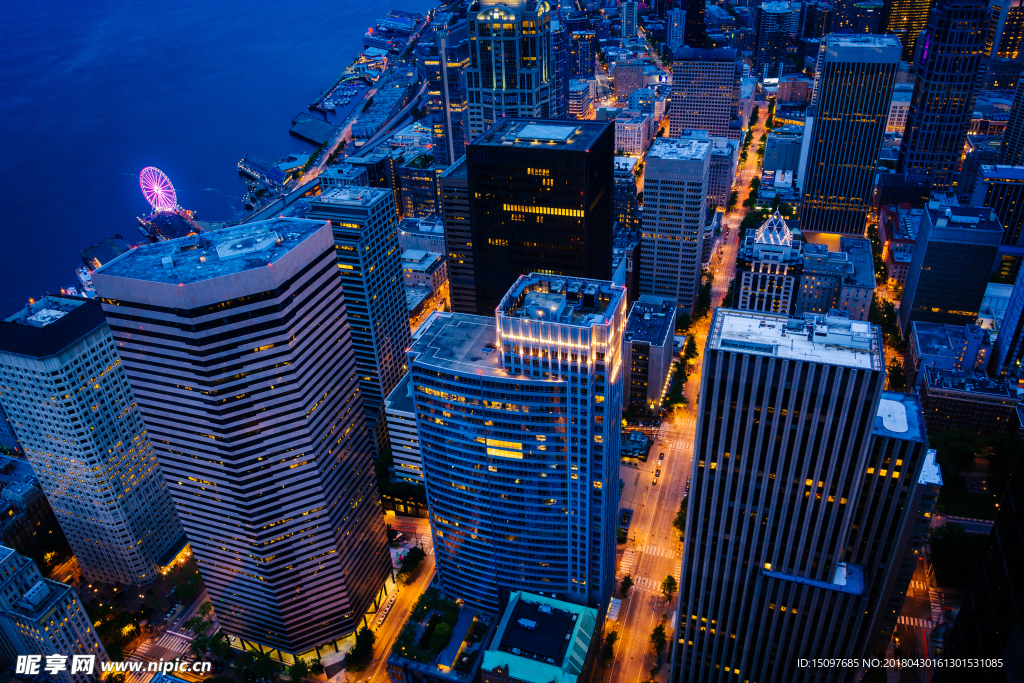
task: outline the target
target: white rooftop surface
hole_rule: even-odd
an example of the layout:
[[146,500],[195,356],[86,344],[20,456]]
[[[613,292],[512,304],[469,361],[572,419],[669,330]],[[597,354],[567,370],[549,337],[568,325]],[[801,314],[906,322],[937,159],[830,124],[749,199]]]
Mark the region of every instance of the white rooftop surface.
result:
[[338,187],[324,191],[321,195],[311,198],[316,201],[320,201],[335,204],[366,205],[371,203],[376,200],[381,196],[391,192],[388,190],[366,187]]
[[715,313],[708,339],[709,347],[728,351],[770,356],[787,359],[865,369],[881,370],[883,366],[877,332],[871,323],[840,318],[825,318],[814,324],[807,320],[791,318],[783,315],[719,308]]
[[682,138],[677,139],[669,138],[657,138],[648,153],[648,157],[666,159],[689,160],[696,160],[703,159],[709,152],[713,143],[707,138],[702,139]]
[[575,132],[575,126],[567,125],[564,126],[554,125],[528,124],[520,129],[515,135],[518,140],[528,140],[566,142]]
[[908,426],[906,410],[905,406],[899,402],[886,399],[881,399],[879,405],[877,414],[882,418],[884,427],[891,432],[904,433],[908,430]]
[[919,478],[918,483],[923,484],[931,484],[942,485],[942,477],[940,468],[936,461],[936,449],[928,449]]

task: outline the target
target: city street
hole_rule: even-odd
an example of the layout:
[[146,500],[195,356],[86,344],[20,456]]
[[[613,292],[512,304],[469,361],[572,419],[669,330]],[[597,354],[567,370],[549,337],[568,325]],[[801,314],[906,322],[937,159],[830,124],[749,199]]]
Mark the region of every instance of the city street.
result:
[[[633,510],[628,539],[618,557],[617,581],[630,574],[634,583],[621,607],[617,623],[608,625],[606,632],[616,629],[619,635],[612,664],[603,671],[604,679],[612,683],[639,683],[648,679],[655,662],[649,636],[662,616],[666,616],[670,653],[676,614],[677,594],[667,602],[661,593],[661,582],[669,575],[680,579],[682,544],[672,524],[692,470],[698,396],[704,348],[711,314],[692,325],[689,333],[693,335],[700,354],[691,370],[684,392],[689,404],[672,411],[656,432],[648,461],[637,466],[622,465],[620,476],[624,484],[619,507]],[[742,204],[749,192],[750,180],[761,171],[757,165],[756,144],[764,130],[765,109],[763,105],[746,164],[737,172],[734,186],[739,196],[736,209],[725,216],[723,228],[729,227],[728,239],[722,239],[712,255],[711,270],[714,275],[712,294],[712,310],[721,304],[735,271],[739,224],[746,212]],[[669,666],[666,661],[655,678],[667,682]],[[666,454],[660,466],[658,459],[661,453]],[[653,477],[659,466],[662,476]]]

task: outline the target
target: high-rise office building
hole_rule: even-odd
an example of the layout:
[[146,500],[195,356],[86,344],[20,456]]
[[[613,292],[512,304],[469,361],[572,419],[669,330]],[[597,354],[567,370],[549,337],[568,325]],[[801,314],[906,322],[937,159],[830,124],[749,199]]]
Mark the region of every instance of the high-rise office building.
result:
[[991,208],[996,214],[1004,230],[1002,244],[1009,246],[1024,246],[1021,233],[1024,226],[1024,166],[994,165],[982,164],[978,170],[978,176],[974,180],[974,189],[971,199],[972,206]]
[[689,138],[679,139],[658,138],[647,154],[644,175],[643,249],[641,258],[640,293],[674,299],[681,310],[692,314],[700,285],[704,228],[707,221],[707,199],[713,142],[708,139]]
[[916,516],[917,480],[925,464],[926,438],[919,404],[913,396],[883,392],[885,375],[881,333],[875,325],[837,317],[790,318],[783,314],[717,309],[713,316],[704,355],[692,481],[689,497],[671,679],[675,683],[747,680],[769,682],[845,680],[851,669],[826,671],[799,668],[798,658],[870,656],[879,641],[884,649],[900,608],[892,587]]
[[958,325],[975,324],[1004,231],[994,211],[986,208],[950,206],[934,199],[925,208],[914,248],[912,261],[907,273],[899,314],[900,326],[905,335],[909,330],[911,320]]
[[787,0],[768,0],[755,9],[755,29],[757,40],[757,48],[755,52],[755,72],[758,80],[777,79],[783,75],[787,58],[787,48],[790,40],[795,39],[799,29],[799,7],[794,8]]
[[702,49],[706,47],[707,32],[705,22],[705,3],[701,0],[677,0],[677,5],[685,9],[687,19],[685,23],[685,46],[696,49]]
[[614,127],[607,122],[585,121],[573,122],[506,119],[475,140],[468,148],[467,168],[477,313],[483,316],[492,312],[519,276],[531,272],[599,279],[611,278]]
[[468,136],[466,70],[469,65],[468,23],[464,20],[454,21],[451,15],[445,15],[445,21],[434,21],[434,31],[437,55],[427,60],[429,85],[428,92],[428,108],[432,129],[434,163],[445,168],[463,155]]
[[637,38],[637,26],[639,3],[637,0],[623,0],[620,7],[621,17],[621,36],[624,41]]
[[468,180],[466,160],[465,155],[440,175],[439,182],[441,197],[441,213],[444,224],[445,249],[449,274],[449,287],[452,310],[463,313],[475,313],[477,309],[476,304],[476,291],[471,224],[470,219]]
[[28,305],[17,314],[0,323],[0,401],[83,572],[89,580],[125,584],[146,584],[158,577],[160,561],[184,544],[183,532],[140,411],[98,301],[48,296]]
[[[65,669],[56,673],[53,677],[63,683],[93,683],[100,678],[102,665],[110,661],[77,592],[69,586],[44,578],[33,561],[18,554],[11,548],[0,546],[0,647],[0,653],[12,659],[18,655],[34,655],[40,658],[38,673],[48,677],[45,670],[48,657],[58,655],[64,657]],[[76,657],[94,657],[91,671],[73,671]]]
[[1011,166],[1024,166],[1024,79],[1020,79],[1017,83],[1015,90],[1013,103],[1008,117],[1007,124],[1002,136],[1001,153],[1001,163]]
[[[339,249],[329,222],[280,218],[137,247],[92,274],[124,366],[221,625],[231,637],[285,659],[337,641],[353,632],[381,596],[391,565],[373,470],[370,440],[364,422],[357,366],[345,307],[350,290],[339,277]],[[382,222],[394,221],[393,203],[372,203]]]
[[409,354],[421,449],[439,579],[446,594],[494,612],[513,590],[530,590],[603,610],[614,586],[615,530],[618,496],[622,385],[622,333],[626,318],[625,289],[604,281],[532,274],[516,281],[491,317],[437,313],[419,329]]
[[919,34],[927,29],[930,9],[934,0],[891,0],[886,3],[882,14],[881,23],[883,33],[896,35],[901,43],[902,49],[901,57],[902,61],[909,63],[913,61],[917,41]]
[[945,191],[951,188],[964,145],[974,105],[974,91],[979,72],[985,67],[983,52],[987,19],[987,4],[982,0],[939,0],[929,15],[927,34],[927,49],[919,65],[896,172],[927,175],[935,191]]
[[686,43],[685,39],[686,11],[676,6],[675,8],[668,10],[666,20],[666,42],[668,50],[674,52],[683,47]]
[[[634,157],[616,156],[614,162],[614,173],[613,177],[614,187],[614,216],[620,230],[637,228],[640,224],[638,192],[638,179],[637,175],[639,158]],[[629,293],[635,296],[635,291]]]
[[686,130],[706,130],[711,135],[740,140],[742,123],[739,116],[739,96],[742,68],[735,49],[729,48],[706,50],[685,47],[675,52],[672,67],[672,96],[670,116],[670,137],[679,137]]
[[555,74],[550,40],[551,14],[548,3],[529,0],[473,0],[468,9],[470,64],[466,71],[469,117],[469,139],[475,138],[501,118],[522,116],[547,118],[551,116]]
[[381,415],[384,398],[394,389],[405,373],[404,353],[410,341],[410,326],[405,301],[400,247],[398,243],[393,193],[378,188],[340,188],[326,192],[311,200],[307,218],[330,221],[333,227],[339,262],[339,271],[343,287],[364,412],[376,449],[387,443],[386,419]]
[[570,42],[571,67],[570,74],[572,79],[589,80],[595,79],[596,58],[595,51],[597,39],[596,32],[589,30],[585,31],[576,31],[571,33],[569,38]]
[[1019,271],[1002,319],[990,359],[989,372],[994,375],[1005,373],[1016,376],[1021,374],[1024,363],[1024,275]]
[[567,118],[569,82],[571,78],[571,56],[569,38],[570,33],[563,20],[551,19],[551,38],[553,86],[550,111],[551,118],[560,119]]
[[800,170],[804,190],[801,230],[863,235],[865,222],[901,51],[899,40],[893,36],[831,34],[826,37],[818,59],[814,103],[816,110],[812,125],[806,166]]
[[615,83],[614,90],[617,101],[622,102],[627,102],[631,93],[645,86],[644,60],[637,59],[635,60],[620,60],[615,63],[614,72]]

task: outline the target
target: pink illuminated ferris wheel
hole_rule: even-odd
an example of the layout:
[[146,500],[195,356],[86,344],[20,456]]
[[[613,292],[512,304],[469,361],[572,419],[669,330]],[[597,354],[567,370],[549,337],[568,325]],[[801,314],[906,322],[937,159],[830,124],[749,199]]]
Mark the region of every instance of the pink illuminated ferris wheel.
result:
[[156,167],[146,167],[141,172],[139,178],[140,187],[146,199],[155,211],[172,211],[177,207],[176,194],[172,184],[166,175]]

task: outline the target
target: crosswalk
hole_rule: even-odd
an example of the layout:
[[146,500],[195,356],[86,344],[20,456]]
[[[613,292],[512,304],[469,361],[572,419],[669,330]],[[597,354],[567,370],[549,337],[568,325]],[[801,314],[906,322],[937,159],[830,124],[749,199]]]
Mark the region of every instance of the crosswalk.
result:
[[620,573],[624,576],[629,575],[632,569],[635,557],[635,553],[632,549],[628,549],[624,552],[620,567]]
[[678,557],[679,553],[670,548],[665,548],[657,546],[640,546],[637,551],[651,556],[664,557]]
[[156,641],[149,640],[142,644],[134,654],[140,658],[153,660],[164,659],[172,659],[190,652],[191,638],[175,631],[168,631]]
[[898,623],[915,627],[925,628],[929,629],[934,628],[935,623],[934,619],[924,619],[902,615],[898,617]]
[[937,622],[941,616],[942,612],[942,603],[941,598],[937,592],[929,588],[928,590],[930,603],[932,622]]
[[925,591],[928,587],[925,582],[916,580],[911,580],[910,585],[913,589],[918,590]]

